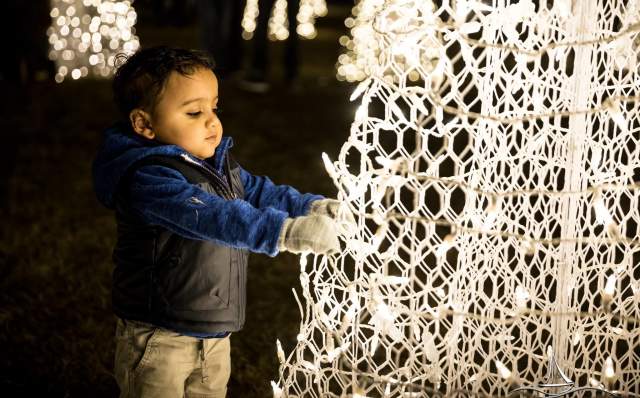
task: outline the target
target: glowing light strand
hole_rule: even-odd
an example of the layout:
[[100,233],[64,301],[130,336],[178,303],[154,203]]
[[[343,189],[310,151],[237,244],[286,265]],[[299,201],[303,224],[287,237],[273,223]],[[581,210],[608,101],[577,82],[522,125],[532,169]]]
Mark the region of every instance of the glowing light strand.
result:
[[[301,0],[298,13],[296,17],[297,23],[296,33],[300,36],[306,39],[314,39],[317,35],[317,31],[315,27],[315,20],[319,17],[325,16],[328,12],[326,0]],[[290,35],[287,16],[287,0],[276,0],[268,22],[268,37],[272,40],[285,40]],[[257,24],[258,10],[258,0],[248,0],[246,4],[242,20],[243,31],[242,36],[245,40],[250,40],[253,36]]]

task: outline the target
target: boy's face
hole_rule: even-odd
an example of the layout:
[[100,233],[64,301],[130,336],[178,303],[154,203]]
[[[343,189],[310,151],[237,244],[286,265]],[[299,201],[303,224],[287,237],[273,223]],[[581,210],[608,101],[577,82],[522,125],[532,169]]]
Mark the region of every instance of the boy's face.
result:
[[171,73],[163,91],[150,119],[150,125],[146,134],[139,132],[133,119],[134,129],[140,134],[163,143],[178,145],[194,156],[203,159],[211,157],[222,139],[223,127],[217,116],[218,92],[218,83],[215,75],[210,69],[200,68],[190,75],[184,76],[176,72]]

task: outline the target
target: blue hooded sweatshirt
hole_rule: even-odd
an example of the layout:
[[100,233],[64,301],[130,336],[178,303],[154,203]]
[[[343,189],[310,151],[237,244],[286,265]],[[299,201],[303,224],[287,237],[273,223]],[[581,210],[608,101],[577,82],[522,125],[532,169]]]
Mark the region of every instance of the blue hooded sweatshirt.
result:
[[[240,174],[245,193],[242,199],[226,200],[215,194],[209,193],[192,184],[179,172],[171,168],[159,165],[146,165],[137,169],[130,177],[128,191],[129,205],[147,224],[160,226],[187,239],[205,240],[237,248],[274,256],[278,253],[278,238],[285,218],[306,215],[312,202],[324,198],[319,195],[300,193],[288,185],[276,185],[267,177],[253,175],[240,167]],[[120,182],[133,164],[147,157],[157,155],[179,157],[209,169],[225,180],[223,168],[233,141],[230,137],[223,137],[212,158],[201,160],[191,155],[179,146],[161,144],[135,134],[122,122],[105,131],[103,144],[93,164],[93,179],[95,191],[100,202],[108,208],[114,209],[116,193]]]

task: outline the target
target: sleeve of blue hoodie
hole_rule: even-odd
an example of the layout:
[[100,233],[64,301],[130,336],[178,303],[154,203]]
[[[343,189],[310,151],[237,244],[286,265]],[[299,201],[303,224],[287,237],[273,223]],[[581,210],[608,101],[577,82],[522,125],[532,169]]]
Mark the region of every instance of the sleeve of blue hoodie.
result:
[[226,200],[214,194],[209,193],[190,183],[178,171],[163,166],[152,165],[140,167],[132,176],[129,194],[130,204],[143,218],[146,222],[164,227],[175,233],[190,239],[209,240],[234,247],[274,256],[278,253],[277,242],[283,222],[288,216],[287,212],[271,207],[257,208],[245,200]]
[[296,217],[305,215],[308,213],[311,203],[317,200],[324,199],[322,195],[308,194],[302,194],[292,187],[287,185],[276,185],[267,176],[257,176],[253,175],[241,168],[240,173],[241,178],[245,191],[245,195],[244,199],[256,208],[263,209],[269,207],[288,213],[290,217]]

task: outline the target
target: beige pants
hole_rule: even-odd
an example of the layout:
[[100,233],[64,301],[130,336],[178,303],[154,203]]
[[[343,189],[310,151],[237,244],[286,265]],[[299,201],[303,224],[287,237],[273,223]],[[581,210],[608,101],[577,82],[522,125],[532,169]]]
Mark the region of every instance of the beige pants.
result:
[[212,398],[225,397],[230,373],[230,337],[221,338],[201,339],[183,335],[148,324],[118,319],[116,333],[115,376],[121,392],[120,398],[156,397],[161,398],[193,397]]

